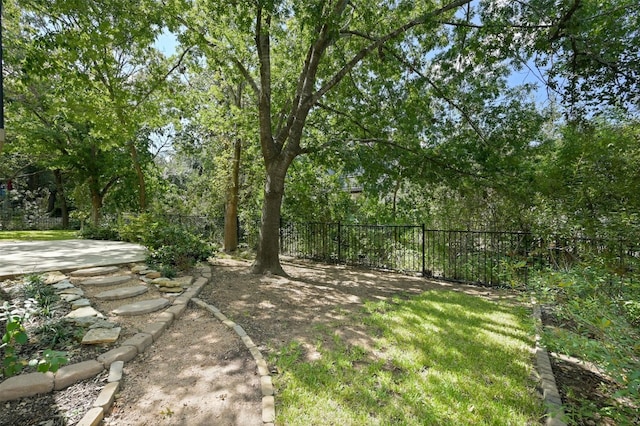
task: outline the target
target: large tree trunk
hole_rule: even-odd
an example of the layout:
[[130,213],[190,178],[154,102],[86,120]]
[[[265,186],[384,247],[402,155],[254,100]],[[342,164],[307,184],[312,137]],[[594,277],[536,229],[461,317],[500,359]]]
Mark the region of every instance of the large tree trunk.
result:
[[67,205],[62,176],[62,173],[60,169],[57,169],[53,171],[57,191],[57,195],[61,210],[62,226],[66,230],[69,226],[69,218],[68,205]]
[[231,180],[227,196],[227,202],[225,212],[224,237],[224,251],[228,253],[236,250],[238,245],[238,209],[239,187],[239,176],[241,152],[242,145],[240,140],[236,139],[234,143],[234,147]]
[[260,234],[258,249],[255,261],[252,267],[252,272],[259,274],[271,273],[276,275],[287,276],[279,262],[280,240],[280,229],[281,207],[284,194],[284,186],[286,174],[290,161],[279,161],[273,162],[267,168],[267,175],[264,193]]
[[91,221],[94,227],[99,226],[101,216],[101,212],[103,201],[103,197],[99,190],[95,189],[91,189]]

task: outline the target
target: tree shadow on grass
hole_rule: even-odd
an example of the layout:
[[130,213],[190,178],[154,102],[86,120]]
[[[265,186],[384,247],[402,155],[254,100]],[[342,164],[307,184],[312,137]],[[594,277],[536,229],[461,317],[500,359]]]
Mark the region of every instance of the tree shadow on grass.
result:
[[[332,403],[343,418],[334,423],[364,421],[369,424],[396,422],[403,424],[523,424],[537,421],[540,411],[530,378],[529,348],[533,343],[517,315],[490,302],[453,292],[431,291],[420,296],[394,304],[381,303],[371,306],[365,319],[368,327],[384,337],[376,339],[375,354],[339,339],[329,349],[320,349],[321,357],[313,362],[293,365],[283,373],[284,388],[315,394],[327,404]],[[296,403],[297,395],[287,395],[285,390],[283,406]],[[507,320],[500,331],[495,328],[501,321],[494,316]],[[317,422],[307,418],[311,425]]]

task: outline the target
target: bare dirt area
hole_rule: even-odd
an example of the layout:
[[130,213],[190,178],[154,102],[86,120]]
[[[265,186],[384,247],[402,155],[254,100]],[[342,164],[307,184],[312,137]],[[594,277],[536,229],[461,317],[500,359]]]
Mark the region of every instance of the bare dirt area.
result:
[[295,338],[307,348],[307,356],[312,359],[315,355],[314,350],[318,327],[329,327],[350,343],[370,348],[372,342],[362,326],[353,322],[351,315],[361,309],[366,300],[390,300],[393,296],[406,297],[432,289],[458,290],[483,297],[495,299],[508,298],[516,299],[513,295],[503,291],[456,284],[449,284],[393,273],[358,269],[337,265],[329,265],[297,260],[293,262],[283,262],[283,266],[289,277],[252,275],[249,271],[250,262],[220,258],[214,260],[211,284],[203,289],[200,298],[215,306],[244,328],[266,357]]

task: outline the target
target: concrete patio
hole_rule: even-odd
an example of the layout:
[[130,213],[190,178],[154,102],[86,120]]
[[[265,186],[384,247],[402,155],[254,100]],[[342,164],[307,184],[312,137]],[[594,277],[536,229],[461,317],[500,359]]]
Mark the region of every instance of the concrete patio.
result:
[[33,241],[0,241],[0,279],[10,278],[19,275],[56,270],[66,270],[140,262],[145,260],[146,249],[140,245],[122,242],[87,240]]

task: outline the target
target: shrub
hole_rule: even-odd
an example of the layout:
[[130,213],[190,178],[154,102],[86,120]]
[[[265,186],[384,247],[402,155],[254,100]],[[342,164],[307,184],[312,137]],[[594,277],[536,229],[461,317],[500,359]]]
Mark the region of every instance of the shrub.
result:
[[101,225],[97,226],[91,225],[84,225],[79,232],[79,236],[84,239],[101,240],[120,241],[121,239],[120,235],[118,230],[108,225]]
[[158,230],[154,244],[150,247],[150,254],[147,261],[152,264],[174,267],[180,270],[188,270],[199,261],[203,261],[215,253],[212,245],[187,231],[177,226],[170,225]]
[[72,346],[83,338],[84,332],[82,328],[63,318],[53,321],[47,321],[36,329],[34,333],[36,338],[38,339],[39,346],[55,349],[65,349],[69,346]]
[[158,229],[168,225],[164,220],[159,220],[150,213],[145,213],[135,216],[130,216],[122,218],[119,222],[118,227],[118,231],[123,241],[141,244],[148,247],[154,247],[156,236]]
[[196,262],[205,260],[214,253],[214,248],[211,243],[205,241],[188,230],[186,226],[178,225],[169,222],[165,219],[149,213],[145,213],[134,217],[128,217],[122,220],[119,225],[119,233],[124,240],[141,244],[147,247],[150,253],[147,259],[148,263],[161,269],[165,276],[175,275],[175,269],[184,270],[190,269]]
[[25,284],[23,291],[26,298],[35,300],[38,306],[38,313],[44,316],[49,315],[53,307],[60,299],[53,287],[45,284],[40,275],[27,275],[24,279]]

